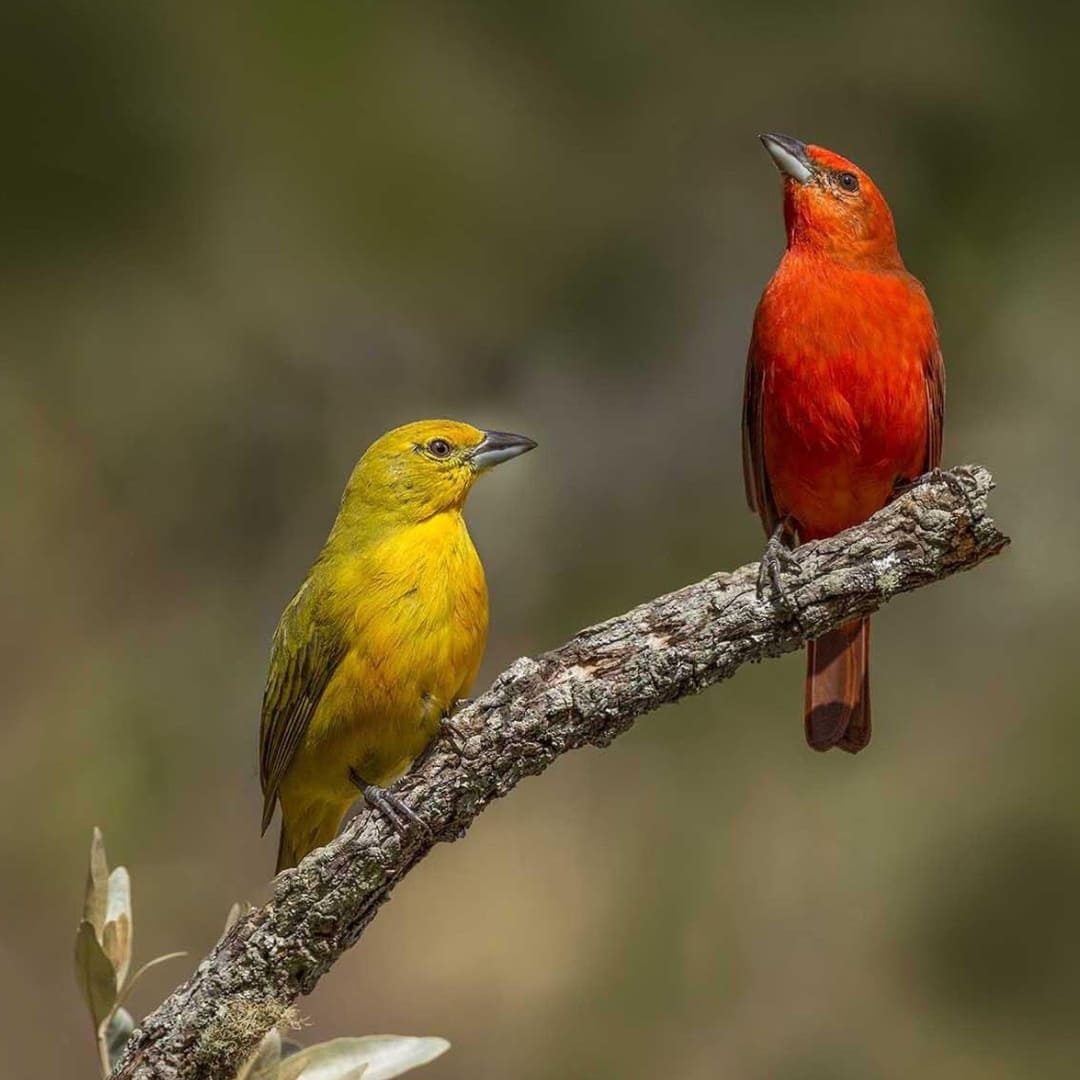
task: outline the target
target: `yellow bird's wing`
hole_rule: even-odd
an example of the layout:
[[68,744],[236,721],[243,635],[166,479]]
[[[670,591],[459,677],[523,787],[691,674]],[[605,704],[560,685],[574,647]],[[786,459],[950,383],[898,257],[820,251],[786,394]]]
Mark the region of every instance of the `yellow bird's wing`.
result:
[[263,701],[260,735],[260,776],[264,798],[262,829],[264,833],[271,819],[280,785],[303,738],[311,718],[330,678],[346,651],[345,642],[329,621],[318,619],[317,587],[309,580],[300,590],[283,613],[273,639],[269,674]]

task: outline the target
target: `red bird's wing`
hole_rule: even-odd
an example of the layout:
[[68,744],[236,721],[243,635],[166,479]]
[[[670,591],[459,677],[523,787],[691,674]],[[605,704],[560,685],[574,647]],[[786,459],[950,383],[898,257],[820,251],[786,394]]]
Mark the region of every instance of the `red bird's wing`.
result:
[[925,472],[939,467],[942,455],[945,397],[945,373],[942,353],[935,336],[931,350],[927,360],[925,371],[925,379],[927,402],[927,427]]
[[756,345],[752,340],[747,361],[744,389],[742,435],[744,481],[747,500],[751,510],[759,514],[768,535],[772,534],[780,520],[780,515],[773,498],[766,468],[764,448],[764,428],[762,410],[764,371],[756,355]]

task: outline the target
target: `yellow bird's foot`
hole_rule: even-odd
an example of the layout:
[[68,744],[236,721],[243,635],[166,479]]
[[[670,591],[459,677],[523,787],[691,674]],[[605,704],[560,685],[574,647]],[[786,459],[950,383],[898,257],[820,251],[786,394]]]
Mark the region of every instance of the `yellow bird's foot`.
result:
[[446,736],[451,746],[458,756],[462,758],[466,737],[453,721],[453,717],[473,703],[476,699],[470,698],[460,698],[455,701],[440,721],[440,733]]
[[430,826],[403,802],[401,798],[387,789],[366,783],[350,768],[350,780],[361,792],[366,802],[381,813],[402,838],[407,838],[415,829],[423,835],[430,837],[432,833]]
[[440,722],[440,733],[445,735],[452,748],[459,757],[463,757],[463,751],[465,743],[465,736],[461,731],[452,721],[451,716],[444,716]]

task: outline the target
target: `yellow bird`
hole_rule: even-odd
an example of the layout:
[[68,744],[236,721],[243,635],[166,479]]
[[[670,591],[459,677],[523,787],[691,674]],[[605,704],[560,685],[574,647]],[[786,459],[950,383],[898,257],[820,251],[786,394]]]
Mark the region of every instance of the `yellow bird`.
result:
[[293,866],[310,851],[332,840],[358,791],[402,833],[419,820],[389,789],[436,738],[442,721],[473,684],[485,649],[488,626],[488,598],[484,572],[463,518],[463,505],[477,477],[487,469],[535,448],[536,443],[524,436],[480,429],[453,420],[428,420],[405,425],[382,436],[364,454],[351,474],[329,537],[301,587],[284,612],[274,636],[260,731],[260,772],[264,801],[262,828],[264,834],[278,801],[283,812],[277,871]]

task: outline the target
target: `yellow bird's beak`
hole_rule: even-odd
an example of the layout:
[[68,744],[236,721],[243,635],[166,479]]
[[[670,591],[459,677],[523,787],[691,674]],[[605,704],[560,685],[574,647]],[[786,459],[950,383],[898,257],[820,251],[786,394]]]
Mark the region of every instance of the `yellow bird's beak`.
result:
[[483,471],[534,449],[538,445],[535,441],[523,435],[495,431],[485,431],[483,440],[468,454],[468,459],[476,471]]

